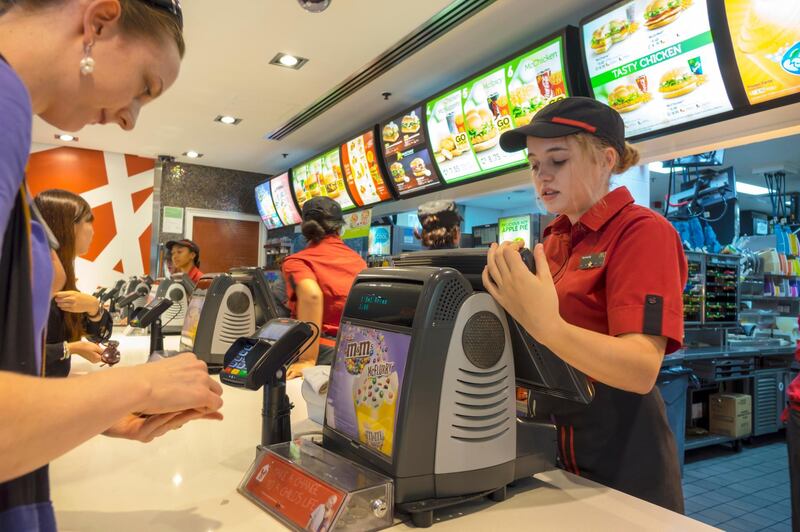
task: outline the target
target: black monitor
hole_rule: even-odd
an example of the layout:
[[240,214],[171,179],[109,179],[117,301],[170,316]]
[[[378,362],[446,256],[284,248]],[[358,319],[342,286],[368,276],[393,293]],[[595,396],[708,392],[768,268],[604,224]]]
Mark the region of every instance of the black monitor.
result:
[[[516,379],[518,385],[544,395],[586,404],[590,402],[593,396],[593,388],[586,376],[565,362],[532,337],[509,315],[508,322],[512,340]],[[392,259],[395,267],[423,267],[427,266],[452,268],[460,272],[476,291],[485,291],[482,280],[482,273],[487,263],[487,249],[432,250],[402,254]]]
[[235,281],[240,282],[249,287],[253,295],[256,325],[256,327],[260,327],[272,320],[281,317],[265,271],[261,268],[253,267],[239,267],[237,268],[232,268],[229,272]]

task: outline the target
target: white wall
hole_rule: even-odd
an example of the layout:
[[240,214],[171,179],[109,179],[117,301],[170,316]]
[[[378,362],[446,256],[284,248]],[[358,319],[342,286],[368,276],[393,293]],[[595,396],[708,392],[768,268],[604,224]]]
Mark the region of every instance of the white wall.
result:
[[498,209],[493,209],[478,207],[468,206],[465,207],[464,231],[467,233],[471,232],[473,226],[497,223],[498,218],[500,218],[502,211]]

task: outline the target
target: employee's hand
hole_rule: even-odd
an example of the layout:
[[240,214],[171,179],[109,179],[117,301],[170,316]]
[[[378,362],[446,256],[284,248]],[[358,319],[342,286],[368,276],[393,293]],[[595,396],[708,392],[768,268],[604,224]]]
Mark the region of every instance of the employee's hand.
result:
[[95,364],[101,362],[101,356],[105,348],[95,343],[86,341],[69,342],[68,347],[71,354],[79,355],[87,360],[91,363]]
[[77,291],[62,291],[56,293],[54,297],[57,305],[62,311],[74,313],[86,313],[93,315],[98,312],[100,304],[98,299],[89,294],[82,293]]
[[144,417],[131,414],[124,417],[103,433],[105,436],[134,440],[146,443],[173,430],[178,429],[190,421],[197,419],[223,420],[223,415],[218,412],[204,414],[196,410],[190,410],[182,412],[156,415]]
[[211,414],[218,411],[222,406],[222,389],[220,383],[209,376],[206,364],[191,353],[184,353],[159,361],[129,368],[149,392],[139,412],[147,414],[164,414],[192,410],[196,410],[204,414]]
[[519,252],[519,246],[515,243],[507,242],[498,246],[493,243],[488,252],[487,266],[482,275],[484,286],[493,298],[537,340],[546,345],[553,336],[558,334],[563,322],[560,316],[558,297],[542,244],[536,244],[533,252],[537,274],[532,273],[524,263]]
[[297,378],[303,376],[302,371],[306,368],[314,367],[317,364],[312,359],[307,361],[300,361],[290,365],[287,371],[287,380]]

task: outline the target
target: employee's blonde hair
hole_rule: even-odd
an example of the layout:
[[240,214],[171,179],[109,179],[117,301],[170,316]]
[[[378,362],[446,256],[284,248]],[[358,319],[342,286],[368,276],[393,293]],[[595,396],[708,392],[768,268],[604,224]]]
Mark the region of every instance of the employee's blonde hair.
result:
[[[598,163],[601,159],[603,151],[609,147],[613,147],[609,142],[595,135],[587,133],[578,133],[573,136],[577,144],[585,154],[589,156],[594,163]],[[623,173],[632,167],[638,164],[640,157],[638,149],[626,141],[624,144],[624,153],[618,154],[615,165],[612,169],[611,174],[619,174]]]

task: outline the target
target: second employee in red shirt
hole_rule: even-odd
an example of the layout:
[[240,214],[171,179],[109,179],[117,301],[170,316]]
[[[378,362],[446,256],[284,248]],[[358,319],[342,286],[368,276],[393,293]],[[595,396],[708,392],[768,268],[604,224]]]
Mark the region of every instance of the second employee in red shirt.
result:
[[355,278],[367,266],[365,261],[344,243],[340,236],[344,221],[340,205],[328,197],[314,197],[304,204],[302,210],[302,233],[310,245],[305,249],[284,259],[282,270],[285,279],[289,306],[293,318],[316,324],[320,330],[320,338],[288,369],[287,378],[300,377],[303,368],[319,364],[331,364],[344,305]]

